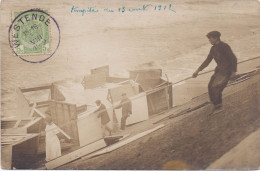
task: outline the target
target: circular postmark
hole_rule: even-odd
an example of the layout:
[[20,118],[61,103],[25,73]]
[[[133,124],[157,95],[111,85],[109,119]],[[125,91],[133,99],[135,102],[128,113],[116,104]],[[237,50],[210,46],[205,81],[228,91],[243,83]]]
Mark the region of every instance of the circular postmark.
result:
[[47,10],[32,9],[27,11],[19,12],[13,12],[14,18],[9,28],[9,44],[14,54],[24,61],[32,63],[41,63],[47,60],[52,57],[58,48],[60,43],[60,31],[59,26],[57,22],[53,17],[49,15]]

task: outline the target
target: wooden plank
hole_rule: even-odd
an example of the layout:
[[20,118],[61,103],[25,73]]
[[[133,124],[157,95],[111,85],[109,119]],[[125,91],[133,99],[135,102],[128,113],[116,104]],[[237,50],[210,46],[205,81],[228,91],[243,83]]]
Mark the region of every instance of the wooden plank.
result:
[[153,113],[159,113],[166,110],[170,107],[169,104],[168,97],[167,99],[168,94],[167,90],[164,90],[168,88],[167,86],[166,86],[165,85],[163,89],[159,89],[150,94],[147,93],[147,96],[153,105],[154,106],[154,110]]
[[72,124],[69,111],[64,109],[67,108],[72,105],[60,104],[58,106],[59,112],[55,114],[59,115],[58,116],[58,122],[60,126],[66,133],[72,137],[72,139],[76,138],[73,133],[72,127],[71,124]]
[[17,122],[17,120],[7,120],[3,121],[2,119],[1,124],[1,129],[4,129],[13,128]]
[[[51,101],[47,100],[45,101],[35,102],[38,109],[40,106],[49,105],[49,102]],[[31,108],[34,104],[35,103],[30,103],[29,105]]]
[[109,65],[105,65],[107,66],[98,67],[98,68],[91,69],[91,74],[93,75],[94,74],[101,73],[105,73],[106,77],[109,77]]
[[[86,105],[84,105],[77,107],[77,114],[83,113],[83,112],[87,111],[87,107],[88,105],[91,106],[88,104]],[[90,105],[93,106],[95,105]]]
[[246,78],[236,81],[233,82],[227,85],[227,87],[233,85],[240,83],[247,80],[251,78],[252,77],[246,77]]
[[169,95],[167,89],[168,91],[168,87],[166,87],[165,90],[165,95],[167,103],[168,110],[169,108],[170,110],[169,99]]
[[76,105],[70,105],[68,109],[69,111],[71,123],[71,127],[74,141],[74,143],[79,144],[79,137],[78,130],[77,121],[78,117],[77,115],[78,113]]
[[172,83],[170,82],[168,82],[168,89],[169,101],[169,105],[171,109],[173,106],[173,100],[172,87]]
[[[1,146],[1,168],[7,170],[11,170],[12,168],[12,146],[10,145],[6,145],[8,146]],[[3,144],[2,142],[1,144]]]
[[6,133],[2,133],[2,136],[26,136],[29,135],[25,133],[23,134],[12,134]]
[[40,133],[42,131],[43,127],[43,124],[45,127],[44,123],[44,119],[40,117],[36,119],[35,122],[32,123],[27,125],[27,133]]
[[65,132],[56,125],[56,126],[60,133],[61,132],[66,138],[71,139],[71,137]]
[[150,116],[151,115],[156,114],[156,110],[155,106],[154,106],[152,101],[150,97],[151,96],[147,96],[148,112]]
[[14,126],[13,128],[17,128],[21,121],[22,120],[18,120]]
[[1,145],[11,145],[11,143],[1,143]]
[[81,116],[77,121],[78,132],[79,138],[79,142],[80,146],[83,146],[94,142],[98,140],[102,139],[102,131],[100,118],[97,118],[97,114],[95,113],[90,112],[89,114],[87,111],[87,113]]
[[65,120],[65,121],[69,121],[71,117],[71,115],[70,110],[69,110],[71,105],[62,105],[62,110],[63,116]]
[[110,83],[118,83],[129,79],[129,78],[115,77],[107,77],[106,81]]
[[[17,145],[22,143],[28,140],[38,137],[40,134],[36,133],[31,133],[33,134],[26,134],[29,135],[25,137],[19,141],[12,145]],[[18,135],[18,137],[19,137],[19,136]],[[26,150],[27,150],[27,149],[26,148]]]
[[37,104],[36,104],[34,101],[33,106],[29,115],[29,117],[32,117],[35,111],[33,110],[35,109]]
[[57,109],[55,113],[56,117],[56,122],[54,123],[60,127],[70,135],[71,135],[69,130],[69,133],[68,130],[66,127],[68,126],[66,125],[70,123],[69,122],[67,119],[66,121],[64,117],[63,104],[57,103],[56,104],[56,109]]
[[60,101],[65,101],[66,99],[64,95],[62,93],[58,88],[57,85],[53,84],[52,83],[51,92],[51,100]]
[[[36,130],[41,131],[39,130],[40,124],[41,123],[39,123],[42,118],[40,117],[38,117],[36,118],[30,122],[25,125],[24,128],[25,126],[28,130],[28,128],[34,126],[35,125],[38,129]],[[40,133],[38,132],[27,132],[30,133]]]
[[16,91],[17,98],[16,99],[17,108],[16,115],[19,118],[24,118],[29,116],[31,109],[29,106],[29,102],[28,101],[23,94],[20,89],[21,88],[17,88]]
[[96,156],[104,154],[110,152],[119,148],[134,141],[147,135],[165,126],[166,125],[162,124],[158,126],[149,130],[145,131],[141,133],[139,133],[125,140],[119,141],[119,142],[108,147],[98,151],[94,153],[89,155],[82,158],[83,160]]
[[20,91],[24,93],[25,92],[37,91],[39,90],[50,89],[51,88],[51,84],[49,84],[45,85],[36,87],[26,88],[19,88],[22,90]]
[[72,120],[71,123],[71,128],[73,136],[73,143],[79,145],[79,137],[77,124],[77,120]]
[[43,118],[45,119],[46,118],[45,114],[44,114],[37,109],[35,109],[33,110]]
[[4,134],[2,133],[7,134],[26,134],[27,132],[27,128],[23,127],[19,128],[13,128],[5,129],[1,129],[1,133]]
[[103,139],[98,141],[83,147],[79,149],[68,154],[62,156],[46,163],[45,165],[47,169],[54,169],[62,165],[75,160],[83,156],[91,153],[102,148],[106,147],[106,144]]
[[100,72],[102,73],[91,74],[93,75],[88,75],[84,77],[84,85],[85,87],[83,88],[88,89],[94,88],[104,85],[106,82],[106,73]]
[[201,104],[192,108],[188,108],[177,112],[173,112],[173,113],[162,118],[152,123],[155,124],[156,124],[166,120],[175,118],[188,113],[192,112],[201,108],[208,105],[209,103],[210,102],[205,102]]

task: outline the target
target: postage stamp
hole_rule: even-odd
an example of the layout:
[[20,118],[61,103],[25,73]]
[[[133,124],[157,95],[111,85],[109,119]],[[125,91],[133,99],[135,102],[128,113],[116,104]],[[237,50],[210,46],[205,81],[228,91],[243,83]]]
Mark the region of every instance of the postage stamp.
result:
[[[16,35],[15,39],[15,43],[14,50],[18,55],[43,54],[47,54],[51,52],[50,45],[51,41],[50,36],[50,20],[48,15],[39,11],[30,11],[32,12],[25,13],[20,16],[19,20],[16,21],[17,25],[15,26],[13,30],[13,34]],[[19,12],[14,12],[14,17],[16,17],[23,12],[21,11]],[[44,12],[48,13],[47,9]]]
[[[27,62],[36,63],[40,63],[50,58],[56,51],[59,46],[60,40],[60,32],[59,27],[57,22],[48,12],[48,10],[33,9],[25,11],[16,11],[12,13],[14,19],[13,19],[12,23],[9,28],[9,43],[12,50],[15,55],[19,57],[23,60]],[[51,25],[53,30],[53,34],[51,31]]]

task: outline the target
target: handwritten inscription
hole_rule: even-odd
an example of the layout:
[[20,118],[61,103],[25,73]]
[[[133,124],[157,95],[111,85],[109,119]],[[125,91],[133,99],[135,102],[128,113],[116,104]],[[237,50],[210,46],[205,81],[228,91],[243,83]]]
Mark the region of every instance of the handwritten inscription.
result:
[[124,6],[119,7],[114,9],[110,8],[97,8],[96,6],[84,8],[81,8],[76,6],[72,6],[71,10],[69,11],[72,13],[78,13],[82,15],[83,16],[88,13],[96,13],[100,12],[111,13],[121,13],[136,12],[153,11],[168,11],[176,13],[172,4],[162,5],[145,4],[140,7],[134,8],[132,8]]

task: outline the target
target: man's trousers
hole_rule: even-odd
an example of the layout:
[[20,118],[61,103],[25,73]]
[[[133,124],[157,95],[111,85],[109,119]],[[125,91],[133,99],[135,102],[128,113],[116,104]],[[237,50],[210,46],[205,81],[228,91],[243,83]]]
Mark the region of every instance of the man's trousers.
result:
[[217,72],[213,74],[208,85],[208,91],[210,99],[211,102],[215,105],[222,104],[222,93],[224,89],[228,83],[230,76],[230,74],[222,74]]
[[124,130],[126,125],[126,120],[128,116],[128,114],[122,114],[121,123],[121,129]]

